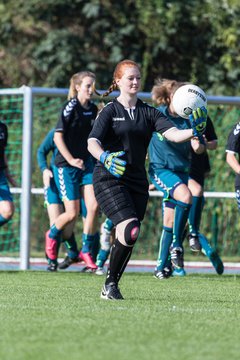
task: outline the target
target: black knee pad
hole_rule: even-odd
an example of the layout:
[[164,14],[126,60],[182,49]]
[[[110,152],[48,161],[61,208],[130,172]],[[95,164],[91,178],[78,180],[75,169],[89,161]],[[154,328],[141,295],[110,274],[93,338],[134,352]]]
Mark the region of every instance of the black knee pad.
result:
[[124,234],[125,241],[127,245],[132,246],[134,245],[138,237],[140,230],[140,222],[137,220],[133,220],[127,225],[125,229]]

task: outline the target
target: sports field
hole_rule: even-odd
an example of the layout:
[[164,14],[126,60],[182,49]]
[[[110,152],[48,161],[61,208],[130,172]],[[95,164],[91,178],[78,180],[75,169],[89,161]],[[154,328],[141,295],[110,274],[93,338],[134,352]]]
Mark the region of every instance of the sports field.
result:
[[125,273],[120,285],[125,301],[111,301],[101,300],[99,296],[104,279],[91,274],[82,274],[77,272],[51,273],[39,271],[18,272],[12,271],[0,271],[0,308],[1,329],[0,346],[0,359],[9,360],[87,359],[139,360],[143,359],[214,360],[239,359],[239,340],[240,302],[239,294],[240,286],[240,276],[236,275],[190,274],[183,278],[172,278],[161,281],[157,280],[149,273]]

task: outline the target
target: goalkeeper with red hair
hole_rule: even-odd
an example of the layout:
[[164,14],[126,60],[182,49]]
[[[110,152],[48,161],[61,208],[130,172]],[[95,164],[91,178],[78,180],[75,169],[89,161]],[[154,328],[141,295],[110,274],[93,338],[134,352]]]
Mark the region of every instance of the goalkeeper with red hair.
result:
[[[98,161],[94,169],[93,180],[95,195],[102,210],[116,227],[116,237],[111,249],[109,265],[106,280],[101,293],[101,299],[122,300],[123,297],[119,289],[118,284],[130,258],[140,231],[141,221],[143,220],[148,200],[148,182],[145,167],[145,161],[148,146],[154,131],[171,141],[178,142],[185,142],[192,138],[196,132],[195,123],[192,128],[180,130],[169,121],[165,115],[153,107],[141,101],[137,95],[141,87],[141,71],[139,65],[131,60],[124,60],[117,64],[113,76],[113,81],[106,95],[115,89],[119,89],[120,93],[118,97],[105,106],[98,115],[88,139],[88,148],[90,152]],[[204,118],[199,118],[199,125],[204,124]]]

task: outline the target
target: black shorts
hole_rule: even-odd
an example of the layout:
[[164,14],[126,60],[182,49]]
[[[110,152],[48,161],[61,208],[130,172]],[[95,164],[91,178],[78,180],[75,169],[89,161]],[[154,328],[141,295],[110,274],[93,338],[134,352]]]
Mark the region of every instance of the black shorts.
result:
[[203,187],[204,187],[205,174],[201,172],[197,169],[193,168],[192,167],[189,174],[189,178],[196,181],[199,184]]
[[235,189],[238,190],[240,189],[240,176],[238,173],[235,177]]
[[148,190],[144,191],[143,192],[141,187],[141,192],[137,191],[137,185],[135,189],[131,188],[133,187],[125,179],[121,178],[119,179],[110,174],[101,164],[95,166],[93,177],[93,182],[95,195],[101,209],[108,218],[112,221],[115,226],[121,222],[130,218],[136,218],[140,221],[143,220],[147,205],[149,195],[148,194]]

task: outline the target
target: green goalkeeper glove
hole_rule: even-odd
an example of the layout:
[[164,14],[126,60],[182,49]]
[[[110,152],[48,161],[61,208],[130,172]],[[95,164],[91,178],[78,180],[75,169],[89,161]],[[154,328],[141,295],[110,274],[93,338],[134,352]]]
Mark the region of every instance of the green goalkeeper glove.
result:
[[199,135],[203,134],[204,130],[205,131],[207,119],[207,109],[204,107],[200,107],[202,108],[197,108],[197,109],[192,111],[192,114],[189,115],[189,117],[193,131],[193,135],[197,137],[199,137]]
[[124,174],[126,167],[126,161],[117,158],[122,156],[126,153],[123,151],[111,153],[107,152],[103,152],[100,157],[100,161],[111,174],[118,178],[119,178]]

